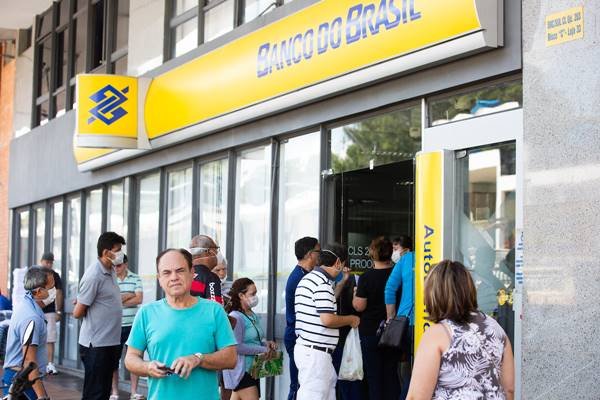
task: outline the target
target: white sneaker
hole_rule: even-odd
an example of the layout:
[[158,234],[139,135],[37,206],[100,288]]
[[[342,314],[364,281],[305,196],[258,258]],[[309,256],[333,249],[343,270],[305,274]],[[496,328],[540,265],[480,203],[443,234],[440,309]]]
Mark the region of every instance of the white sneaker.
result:
[[53,363],[52,364],[51,362],[47,364],[46,373],[50,375],[54,375],[58,374],[58,372],[56,368]]

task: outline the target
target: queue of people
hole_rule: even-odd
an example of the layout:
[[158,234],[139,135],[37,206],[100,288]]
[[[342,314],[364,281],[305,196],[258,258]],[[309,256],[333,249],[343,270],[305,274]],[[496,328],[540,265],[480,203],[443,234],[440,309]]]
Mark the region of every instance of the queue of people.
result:
[[[289,359],[290,386],[287,400],[424,399],[482,398],[513,399],[514,371],[511,344],[503,330],[494,319],[478,311],[476,289],[470,274],[461,263],[444,260],[431,269],[425,283],[425,304],[433,325],[425,333],[414,357],[412,353],[414,332],[414,257],[410,237],[402,236],[392,241],[382,236],[373,239],[369,247],[372,267],[358,278],[347,267],[348,253],[346,247],[335,243],[322,246],[316,238],[304,237],[296,241],[294,250],[297,262],[288,279],[285,290],[286,324],[284,343]],[[87,268],[80,283],[72,315],[82,320],[79,342],[80,356],[85,369],[82,399],[118,399],[118,369],[124,346],[126,350],[124,364],[131,374],[131,400],[145,399],[138,391],[138,377],[147,377],[148,399],[210,399],[257,400],[261,397],[260,380],[250,372],[256,355],[268,360],[275,356],[279,346],[266,338],[259,316],[253,309],[258,305],[257,286],[249,277],[227,282],[227,263],[215,241],[207,235],[197,235],[190,240],[189,249],[167,249],[156,257],[156,273],[165,298],[138,307],[144,300],[140,277],[129,270],[124,238],[113,232],[105,232],[98,237],[96,261]],[[30,378],[56,373],[51,348],[56,339],[52,332],[64,308],[60,277],[52,270],[53,254],[44,253],[42,265],[29,268],[25,274],[22,305],[10,321],[3,381],[8,386],[25,361],[35,361],[39,368],[30,374]],[[363,381],[337,380],[346,336],[354,328],[358,328],[364,373]],[[380,348],[378,339],[390,320],[405,316],[410,322],[400,349]],[[29,352],[20,346],[29,320],[36,324]],[[32,400],[48,398],[40,380],[27,393]]]

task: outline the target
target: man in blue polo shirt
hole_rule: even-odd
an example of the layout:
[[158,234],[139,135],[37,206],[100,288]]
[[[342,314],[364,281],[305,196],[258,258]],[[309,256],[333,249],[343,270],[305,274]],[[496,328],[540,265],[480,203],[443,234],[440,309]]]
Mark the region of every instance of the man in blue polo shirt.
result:
[[290,388],[288,400],[294,400],[299,387],[298,380],[298,370],[294,361],[294,348],[296,341],[295,325],[296,321],[295,308],[295,291],[300,281],[307,273],[311,272],[317,263],[320,246],[317,239],[312,237],[303,237],[295,242],[295,254],[298,262],[288,278],[285,291],[286,313],[286,327],[284,339],[284,343],[289,357],[290,373]]

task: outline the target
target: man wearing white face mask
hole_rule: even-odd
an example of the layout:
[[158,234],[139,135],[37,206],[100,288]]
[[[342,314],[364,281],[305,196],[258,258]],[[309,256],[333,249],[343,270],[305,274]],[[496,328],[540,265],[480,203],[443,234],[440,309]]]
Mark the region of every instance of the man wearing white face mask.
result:
[[[47,330],[43,312],[39,304],[49,304],[49,300],[52,296],[51,292],[55,293],[53,275],[45,268],[34,266],[27,270],[23,283],[25,291],[21,305],[15,312],[10,321],[4,366],[3,384],[5,385],[4,394],[7,394],[7,389],[22,365],[28,365],[30,361],[35,363],[39,366],[29,374],[28,378],[33,379],[39,377],[41,372],[45,371],[47,360],[46,342]],[[39,379],[31,388],[25,391],[27,398],[40,400],[48,398],[43,385]],[[31,344],[28,349],[22,345],[27,326],[32,320],[35,324]]]
[[54,357],[54,345],[57,339],[57,322],[61,320],[63,308],[63,295],[62,282],[59,274],[53,270],[54,258],[54,254],[51,252],[47,252],[42,255],[40,262],[40,265],[50,271],[54,277],[55,287],[55,299],[53,296],[52,300],[46,300],[47,304],[42,307],[47,324],[47,337],[48,363],[46,373],[51,374],[57,374],[58,372],[53,363]]
[[219,247],[211,237],[204,235],[198,235],[193,237],[190,243],[190,252],[193,257],[194,280],[193,280],[190,292],[193,296],[197,296],[223,304],[221,289],[221,282],[218,276],[211,270],[216,267],[218,262]]
[[113,371],[118,368],[120,346],[122,305],[120,290],[116,279],[115,266],[123,263],[124,255],[121,247],[126,244],[123,237],[113,232],[105,232],[100,235],[97,245],[98,259],[92,265],[88,266],[80,282],[79,291],[73,313],[74,318],[83,318],[79,339],[80,356],[85,368],[82,400],[106,400],[110,397]]

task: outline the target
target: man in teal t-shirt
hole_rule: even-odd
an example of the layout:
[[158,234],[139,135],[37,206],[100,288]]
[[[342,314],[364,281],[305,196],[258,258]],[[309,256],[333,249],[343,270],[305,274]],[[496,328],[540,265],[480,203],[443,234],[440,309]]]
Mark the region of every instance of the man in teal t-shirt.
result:
[[[135,318],[127,344],[126,366],[133,373],[143,376],[148,376],[148,399],[197,399],[215,400],[219,399],[217,370],[234,368],[236,363],[236,342],[227,315],[220,304],[189,295],[193,276],[191,256],[187,251],[169,249],[159,255],[157,265],[160,285],[165,292],[165,298],[148,304],[141,308]],[[143,352],[147,350],[150,361],[143,361]],[[166,368],[174,370],[172,374]]]

